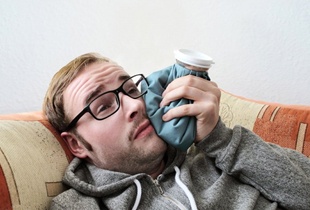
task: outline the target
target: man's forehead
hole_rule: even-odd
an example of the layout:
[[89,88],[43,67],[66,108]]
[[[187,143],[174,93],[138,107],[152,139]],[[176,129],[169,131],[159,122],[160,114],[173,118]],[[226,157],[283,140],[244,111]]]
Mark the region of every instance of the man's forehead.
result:
[[124,71],[124,69],[120,66],[115,63],[105,62],[98,63],[94,63],[90,65],[85,67],[70,84],[69,84],[64,93],[65,97],[63,98],[66,105],[70,101],[77,105],[77,98],[85,106],[85,102],[91,100],[95,96],[101,93],[101,92],[116,88],[122,81],[129,77],[128,73]]
[[125,72],[123,68],[115,63],[106,62],[103,62],[99,63],[95,63],[85,67],[75,79],[76,80],[81,80],[78,82],[87,82],[88,80],[93,81],[95,82],[99,80],[103,85],[108,84],[112,84],[120,80],[128,75],[127,72]]
[[106,84],[100,83],[89,93],[84,101],[84,105],[86,105],[90,103],[94,98],[100,94],[101,94],[107,91],[110,91],[117,88],[124,81],[130,77],[128,74],[124,73],[117,76],[116,78],[114,77],[109,78],[106,82]]

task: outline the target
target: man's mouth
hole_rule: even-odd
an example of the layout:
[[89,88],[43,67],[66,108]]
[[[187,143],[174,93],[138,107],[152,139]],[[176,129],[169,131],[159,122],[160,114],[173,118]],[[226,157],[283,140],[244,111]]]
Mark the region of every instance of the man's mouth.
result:
[[146,120],[142,123],[141,123],[135,131],[133,137],[134,135],[134,140],[141,138],[142,138],[148,135],[152,132],[154,131],[154,129],[149,120]]

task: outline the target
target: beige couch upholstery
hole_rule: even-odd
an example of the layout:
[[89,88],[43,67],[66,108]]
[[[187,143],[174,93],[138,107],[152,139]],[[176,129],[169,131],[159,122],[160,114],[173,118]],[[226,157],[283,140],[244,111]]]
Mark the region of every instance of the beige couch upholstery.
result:
[[[18,209],[22,210],[29,209],[47,209],[51,199],[65,189],[61,182],[64,171],[69,162],[73,158],[62,139],[44,117],[41,112],[31,112],[29,113],[5,115],[0,116],[0,210]],[[310,106],[291,106],[272,103],[258,102],[235,96],[223,91],[221,101],[221,116],[223,120],[228,126],[232,127],[238,123],[252,130],[263,137],[267,141],[276,143],[283,146],[295,149],[310,157]]]

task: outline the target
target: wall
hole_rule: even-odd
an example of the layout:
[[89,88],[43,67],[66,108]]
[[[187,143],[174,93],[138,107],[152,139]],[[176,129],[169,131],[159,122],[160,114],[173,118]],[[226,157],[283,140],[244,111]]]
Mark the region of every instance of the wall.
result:
[[216,63],[210,70],[211,78],[222,88],[232,93],[254,99],[291,104],[310,104],[310,38],[310,1],[306,0],[236,0],[197,0],[193,1],[183,0],[158,1],[122,0],[71,0],[63,1],[59,0],[49,1],[30,0],[26,1],[10,0],[11,1],[0,0],[0,114],[6,113],[30,111],[41,109],[41,104],[49,82],[54,73],[73,58],[86,52],[95,51],[112,58],[132,74],[141,72],[147,75],[154,70],[158,70],[174,63],[173,49],[188,48],[201,51],[212,57]]

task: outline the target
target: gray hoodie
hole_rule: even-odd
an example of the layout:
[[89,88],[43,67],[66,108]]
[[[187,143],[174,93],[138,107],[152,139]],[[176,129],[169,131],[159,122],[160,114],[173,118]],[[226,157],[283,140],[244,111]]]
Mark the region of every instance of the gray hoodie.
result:
[[64,177],[64,182],[71,188],[54,198],[51,205],[51,209],[82,209],[86,210],[105,209],[223,209],[236,209],[240,210],[255,209],[287,209],[310,210],[310,159],[294,150],[285,149],[273,144],[266,143],[250,131],[240,126],[230,130],[220,120],[216,127],[209,136],[199,143],[193,146],[185,153],[172,148],[168,148],[165,170],[155,180],[147,174],[142,173],[133,175],[100,169],[76,157],[69,165]]

